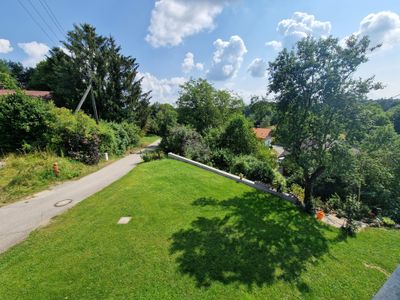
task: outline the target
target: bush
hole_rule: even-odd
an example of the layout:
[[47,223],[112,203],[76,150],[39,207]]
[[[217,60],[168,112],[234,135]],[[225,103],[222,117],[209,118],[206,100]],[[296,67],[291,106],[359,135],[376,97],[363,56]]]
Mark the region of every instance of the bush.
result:
[[159,160],[165,158],[165,154],[161,151],[148,151],[150,152],[146,152],[141,156],[144,162],[147,162],[155,160]]
[[25,149],[30,148],[41,148],[46,146],[49,138],[49,133],[51,124],[55,123],[56,119],[52,112],[54,106],[40,99],[29,97],[21,93],[18,93],[10,95],[4,96],[0,102],[0,151],[6,153],[18,150],[22,150],[25,144]]
[[273,169],[273,177],[272,186],[279,192],[285,192],[287,188],[287,183],[285,178],[280,172],[275,169]]
[[233,163],[231,170],[232,173],[237,174],[243,174],[247,178],[251,180],[255,180],[260,181],[264,183],[272,183],[274,178],[274,173],[272,168],[267,163],[249,155],[245,155],[236,158]]
[[210,163],[215,167],[222,170],[228,171],[230,170],[233,163],[234,157],[234,156],[229,150],[225,149],[216,149],[215,151],[211,152]]
[[259,144],[255,135],[252,131],[249,122],[245,117],[241,115],[237,115],[231,119],[224,131],[221,135],[220,140],[220,146],[228,149],[233,153],[239,155],[248,155],[256,153],[258,144]]
[[382,220],[382,222],[385,226],[390,227],[394,227],[396,223],[391,218],[387,217],[383,217]]
[[125,121],[121,123],[122,128],[124,129],[128,136],[129,140],[129,148],[135,147],[139,145],[141,134],[141,129],[136,125]]
[[345,225],[344,229],[347,233],[351,235],[355,235],[356,232],[358,227],[356,220],[358,220],[362,217],[364,208],[363,207],[362,203],[357,199],[356,195],[351,195],[346,198],[346,199],[342,204],[342,210],[344,214],[344,215],[347,219],[346,225]]
[[76,160],[90,165],[97,164],[100,159],[99,146],[100,140],[96,133],[90,136],[86,136],[78,132],[73,133],[65,133],[65,144],[66,154],[70,157]]
[[304,188],[299,185],[295,183],[293,183],[290,187],[290,193],[293,194],[302,204],[304,201]]
[[99,148],[100,153],[107,153],[111,155],[113,154],[117,154],[118,150],[118,144],[116,135],[114,129],[106,122],[100,122],[99,125],[99,138],[101,142]]
[[108,125],[114,132],[116,144],[115,152],[114,154],[118,155],[122,155],[129,149],[130,143],[130,139],[128,134],[125,130],[122,124],[117,123],[113,122],[109,122]]
[[171,129],[170,134],[161,141],[160,147],[166,152],[172,152],[176,154],[181,155],[194,160],[205,163],[209,162],[210,158],[210,152],[208,146],[204,143],[203,139],[200,134],[190,127],[179,125]]

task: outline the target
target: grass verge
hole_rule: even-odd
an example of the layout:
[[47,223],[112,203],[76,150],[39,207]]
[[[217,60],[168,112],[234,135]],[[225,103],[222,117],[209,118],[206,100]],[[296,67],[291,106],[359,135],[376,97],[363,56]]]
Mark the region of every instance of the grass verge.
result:
[[[102,160],[98,165],[90,166],[65,157],[61,157],[49,152],[37,152],[25,154],[11,154],[2,159],[6,166],[0,167],[0,207],[45,189],[54,184],[84,176],[96,171],[110,163],[118,157],[111,157],[108,162]],[[147,146],[157,140],[159,136],[146,136],[141,138],[140,145],[136,150]],[[56,177],[53,172],[53,165],[55,161],[59,164],[60,176]]]
[[[141,164],[125,177],[84,201],[63,215],[55,219],[52,224],[33,233],[25,242],[0,255],[0,299],[230,299],[371,299],[387,278],[385,272],[391,273],[399,262],[400,250],[400,233],[394,230],[366,229],[355,238],[345,238],[337,229],[329,227],[304,214],[291,204],[238,183],[183,163],[167,159]],[[131,222],[126,225],[116,225],[121,216],[132,216]]]

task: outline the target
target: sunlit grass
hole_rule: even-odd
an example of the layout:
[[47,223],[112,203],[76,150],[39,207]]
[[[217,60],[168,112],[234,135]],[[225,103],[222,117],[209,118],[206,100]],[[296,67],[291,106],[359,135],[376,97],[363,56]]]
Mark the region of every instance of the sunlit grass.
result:
[[[35,232],[24,242],[0,256],[0,299],[305,299],[371,299],[387,278],[383,271],[390,273],[395,269],[400,257],[400,233],[394,230],[370,229],[363,231],[355,238],[345,238],[337,229],[329,227],[304,214],[291,204],[267,194],[257,192],[251,188],[184,163],[166,159],[141,164],[126,176],[54,220],[52,224]],[[131,222],[126,225],[116,225],[121,216],[132,216]]]

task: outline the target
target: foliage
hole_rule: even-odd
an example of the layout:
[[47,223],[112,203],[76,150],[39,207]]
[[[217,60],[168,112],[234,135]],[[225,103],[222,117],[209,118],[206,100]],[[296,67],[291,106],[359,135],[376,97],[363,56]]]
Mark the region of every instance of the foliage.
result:
[[391,218],[387,217],[383,217],[382,220],[382,222],[385,226],[390,227],[394,227],[396,224]]
[[172,128],[177,125],[178,114],[172,105],[168,104],[162,104],[156,103],[151,106],[150,128],[149,132],[163,137],[167,136]]
[[287,183],[286,179],[278,170],[274,169],[273,170],[273,175],[272,186],[277,189],[278,192],[285,192],[287,189]]
[[224,124],[231,114],[242,111],[243,107],[243,103],[240,98],[226,91],[220,90],[216,90],[210,83],[203,79],[192,79],[182,85],[179,97],[177,103],[178,119],[180,123],[192,126],[197,131],[202,134],[208,129],[218,127]]
[[240,115],[236,115],[231,119],[223,132],[220,137],[219,142],[220,146],[230,150],[233,153],[237,155],[248,155],[256,152],[258,142],[256,137],[254,133],[252,132],[251,127],[248,121],[244,116]]
[[366,98],[369,91],[380,88],[382,86],[373,82],[373,77],[364,80],[352,78],[360,65],[368,60],[369,42],[367,37],[359,39],[354,36],[347,39],[345,47],[340,45],[339,40],[331,37],[317,40],[313,38],[306,38],[297,43],[296,48],[290,51],[285,49],[279,53],[277,58],[269,66],[269,90],[276,95],[279,125],[277,129],[277,135],[280,142],[290,153],[291,158],[302,171],[305,190],[305,195],[304,199],[306,210],[312,212],[312,202],[313,188],[316,180],[335,159],[332,154],[332,150],[337,143],[342,143],[346,135],[346,131],[351,130],[351,126],[347,126],[350,119],[348,115],[356,103]]
[[388,113],[389,116],[392,122],[393,122],[394,128],[399,135],[400,133],[400,104],[397,105],[389,110]]
[[1,142],[0,147],[0,151],[5,153],[22,149],[25,144],[30,145],[27,147],[42,147],[46,146],[48,139],[48,133],[52,124],[55,123],[55,118],[51,111],[52,105],[44,102],[40,99],[32,98],[25,95],[19,92],[4,96],[0,102],[0,138]]
[[170,130],[170,134],[166,137],[162,139],[160,146],[165,152],[172,152],[176,154],[184,156],[201,162],[205,162],[209,161],[209,150],[208,146],[204,142],[202,136],[193,129],[187,126],[182,125],[178,125]]
[[148,151],[141,155],[141,156],[144,162],[154,161],[155,160],[159,160],[165,158],[165,154],[161,151]]
[[[112,37],[105,37],[97,34],[95,28],[87,24],[75,25],[74,30],[67,33],[67,39],[63,44],[63,48],[53,48],[45,61],[39,64],[33,75],[30,84],[31,88],[43,88],[52,90],[56,105],[75,109],[88,85],[92,83],[95,94],[97,109],[101,118],[106,120],[119,122],[126,120],[143,128],[147,120],[148,114],[149,94],[142,92],[140,79],[138,77],[138,65],[135,58],[121,54],[121,49]],[[91,101],[87,100],[82,107],[85,112],[92,113]]]
[[235,158],[231,167],[231,172],[235,174],[243,174],[247,178],[251,180],[260,181],[264,183],[272,183],[275,175],[272,169],[269,164],[264,161],[259,160],[253,156],[247,155],[239,156]]
[[212,151],[211,150],[210,163],[215,167],[226,171],[230,171],[231,166],[232,166],[235,155],[227,149],[216,149]]
[[10,89],[14,90],[18,88],[17,82],[15,78],[7,72],[0,72],[0,89]]
[[112,123],[101,122],[98,126],[94,120],[82,112],[75,114],[65,108],[57,108],[51,103],[44,102],[43,100],[29,97],[17,92],[17,94],[4,96],[0,102],[0,137],[2,141],[0,151],[5,152],[11,152],[22,150],[42,149],[46,148],[62,155],[64,154],[84,163],[93,164],[98,163],[100,153],[108,152],[109,154],[122,155],[129,149],[138,145],[140,138],[140,129],[135,125],[127,122],[117,123]]
[[267,100],[265,97],[253,96],[250,103],[245,110],[245,115],[254,123],[255,127],[267,127],[272,125],[276,125],[277,120],[276,117],[276,104]]
[[294,195],[301,203],[304,203],[304,188],[303,188],[299,185],[295,183],[290,186],[290,193]]
[[90,136],[86,136],[78,132],[73,133],[66,133],[64,137],[65,141],[64,140],[65,146],[66,155],[76,160],[84,163],[89,165],[93,165],[98,163],[100,159],[99,146],[100,140],[96,134]]
[[356,195],[349,195],[343,203],[342,201],[342,206],[341,208],[344,213],[344,215],[346,218],[346,224],[344,228],[348,234],[353,235],[355,235],[356,231],[357,231],[358,225],[356,221],[357,220],[361,218],[363,214],[363,206],[361,202],[357,199]]

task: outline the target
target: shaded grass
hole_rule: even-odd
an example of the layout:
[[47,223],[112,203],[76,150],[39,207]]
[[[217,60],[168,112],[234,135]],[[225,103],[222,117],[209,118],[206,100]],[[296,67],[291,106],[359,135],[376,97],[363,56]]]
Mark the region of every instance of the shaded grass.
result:
[[[246,186],[183,163],[170,160],[162,160],[141,164],[126,176],[56,219],[51,225],[35,232],[24,242],[0,256],[0,299],[102,299],[339,299],[370,299],[386,279],[386,275],[375,268],[366,267],[365,263],[392,272],[399,262],[400,233],[394,230],[369,229],[362,232],[355,238],[345,239],[338,230],[324,225],[298,211],[296,207],[270,195],[257,192]],[[128,226],[115,224],[121,216],[133,216]]]
[[[75,179],[85,176],[100,169],[118,158],[119,157],[110,157],[109,161],[102,160],[96,165],[92,166],[64,157],[60,157],[50,152],[36,152],[24,154],[10,154],[1,159],[6,165],[0,168],[0,207],[13,202],[30,195],[48,188],[52,185],[68,180]],[[155,136],[146,136],[141,138],[139,146],[131,151],[133,152],[152,143],[160,137]],[[55,161],[59,164],[60,176],[56,177],[53,172],[53,165]]]

